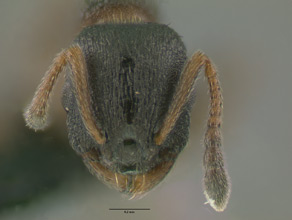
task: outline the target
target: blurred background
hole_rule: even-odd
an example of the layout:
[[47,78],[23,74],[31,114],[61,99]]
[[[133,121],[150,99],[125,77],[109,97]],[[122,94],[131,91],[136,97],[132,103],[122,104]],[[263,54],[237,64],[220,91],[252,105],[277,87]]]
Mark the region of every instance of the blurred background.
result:
[[[69,45],[78,32],[82,13],[83,0],[16,0],[12,1],[0,0],[0,99],[1,103],[0,114],[0,220],[28,219],[56,220],[123,219],[194,219],[255,220],[289,219],[292,215],[291,203],[292,193],[292,105],[291,90],[292,76],[291,68],[292,56],[292,0],[247,0],[243,1],[229,0],[150,0],[157,13],[158,21],[167,24],[180,34],[187,47],[189,56],[198,49],[202,50],[214,61],[218,68],[223,89],[224,103],[224,124],[223,128],[225,157],[232,182],[232,193],[226,210],[222,213],[216,213],[205,201],[202,186],[202,159],[204,150],[202,144],[208,109],[207,83],[202,75],[197,84],[197,99],[193,112],[189,144],[180,155],[173,169],[160,186],[140,200],[129,201],[117,192],[106,187],[90,174],[68,144],[64,113],[60,101],[63,76],[59,81],[53,97],[50,111],[51,123],[46,131],[36,133],[25,126],[22,116],[22,112],[31,99],[38,84],[51,63],[56,53]],[[137,211],[133,214],[125,214],[121,211],[109,211],[109,208],[150,208],[150,211]]]

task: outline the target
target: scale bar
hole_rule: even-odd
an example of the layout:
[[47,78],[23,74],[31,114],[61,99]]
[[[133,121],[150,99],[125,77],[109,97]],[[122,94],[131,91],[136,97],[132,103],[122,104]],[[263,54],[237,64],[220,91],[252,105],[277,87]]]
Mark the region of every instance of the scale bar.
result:
[[150,208],[109,208],[109,210],[128,210],[126,211],[133,210],[150,210]]

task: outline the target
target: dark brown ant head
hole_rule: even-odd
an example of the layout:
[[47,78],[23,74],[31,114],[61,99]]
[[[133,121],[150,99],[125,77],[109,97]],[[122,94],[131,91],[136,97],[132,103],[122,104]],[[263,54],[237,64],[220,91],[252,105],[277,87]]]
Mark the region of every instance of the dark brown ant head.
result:
[[74,150],[79,154],[90,171],[105,183],[133,197],[140,197],[160,183],[170,170],[179,154],[188,141],[191,108],[193,103],[195,81],[201,68],[205,66],[205,75],[209,83],[211,102],[205,138],[205,148],[204,163],[205,175],[204,180],[205,194],[210,205],[217,211],[223,211],[228,201],[230,190],[229,179],[225,169],[221,148],[221,119],[223,106],[220,83],[217,77],[216,70],[209,58],[201,52],[196,53],[187,61],[185,46],[177,33],[166,25],[155,23],[149,12],[139,5],[132,3],[108,3],[95,6],[86,12],[84,17],[83,28],[70,47],[58,54],[42,81],[31,104],[25,112],[25,118],[28,126],[37,130],[45,128],[47,119],[48,99],[59,74],[67,64],[71,71],[67,72],[63,93],[62,103],[67,114],[67,125],[69,133],[69,141]]
[[[72,146],[79,154],[91,155],[92,159],[89,163],[86,158],[86,164],[98,164],[99,169],[104,169],[108,178],[111,172],[113,177],[118,176],[112,180],[115,187],[124,192],[129,191],[144,193],[161,181],[168,172],[179,153],[186,144],[188,137],[190,105],[186,105],[170,134],[162,144],[158,145],[155,141],[155,135],[158,131],[170,106],[180,74],[186,61],[186,53],[185,48],[179,36],[167,26],[153,23],[141,24],[116,24],[96,25],[85,28],[75,40],[75,44],[79,45],[86,69],[85,76],[87,82],[81,85],[82,80],[68,74],[63,97],[63,105],[67,112],[67,123],[69,131],[69,138]],[[97,138],[88,131],[97,129],[89,127],[92,121],[99,129],[101,138]],[[134,179],[145,178],[144,186],[138,191],[139,186]],[[88,99],[88,106],[83,107],[85,98]],[[127,185],[120,184],[127,179]]]

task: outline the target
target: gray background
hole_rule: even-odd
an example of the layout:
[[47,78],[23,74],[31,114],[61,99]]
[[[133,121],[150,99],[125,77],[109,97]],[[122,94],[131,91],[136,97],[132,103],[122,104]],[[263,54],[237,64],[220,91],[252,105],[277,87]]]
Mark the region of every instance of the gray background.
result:
[[[291,90],[292,74],[291,69],[292,55],[292,0],[244,0],[240,1],[230,0],[163,0],[157,1],[158,21],[168,24],[180,34],[188,49],[189,56],[199,48],[214,60],[218,68],[223,89],[224,103],[224,149],[229,172],[232,180],[232,191],[229,205],[223,213],[217,213],[208,205],[204,205],[205,200],[202,190],[202,156],[204,151],[202,143],[207,116],[208,100],[206,81],[202,75],[198,83],[197,101],[193,111],[191,133],[189,144],[181,154],[174,168],[161,185],[141,200],[129,201],[113,190],[109,189],[87,173],[69,177],[56,188],[43,196],[39,196],[25,205],[16,205],[0,213],[0,219],[6,220],[19,219],[83,219],[209,219],[255,220],[289,219],[292,215],[291,201],[292,193],[291,157],[292,153],[292,118],[291,114],[292,106]],[[1,108],[0,125],[0,151],[2,155],[9,150],[5,144],[9,140],[18,138],[15,120],[28,102],[40,80],[56,53],[68,46],[79,28],[82,3],[77,0],[25,0],[0,0],[0,74],[1,78],[0,93]],[[66,138],[65,115],[59,102],[60,92],[55,90],[51,112],[51,128],[56,129],[60,135]],[[151,208],[151,211],[138,211],[134,214],[125,214],[120,211],[108,211],[109,208]],[[62,83],[58,84],[59,91]]]

